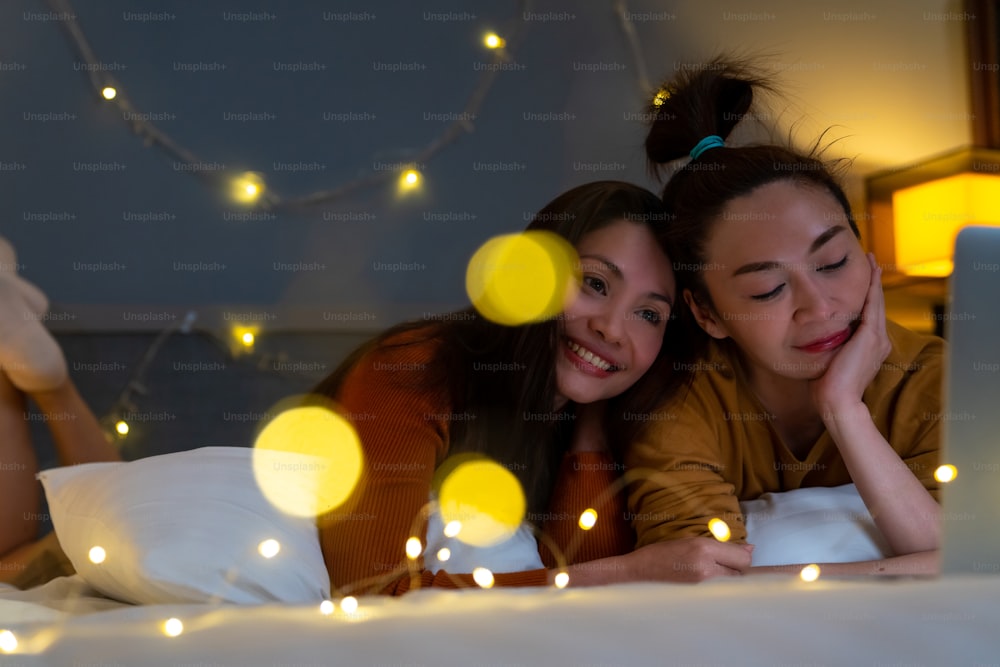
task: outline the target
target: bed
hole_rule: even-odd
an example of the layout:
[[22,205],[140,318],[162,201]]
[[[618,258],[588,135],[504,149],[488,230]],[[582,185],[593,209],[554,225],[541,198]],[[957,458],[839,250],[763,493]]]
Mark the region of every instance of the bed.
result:
[[[0,626],[14,634],[18,648],[0,659],[5,667],[48,665],[248,666],[253,665],[453,665],[458,666],[569,665],[802,666],[997,665],[1000,658],[997,618],[1000,613],[1000,577],[972,575],[920,580],[820,580],[810,583],[784,576],[768,575],[705,582],[700,584],[627,584],[585,589],[425,590],[397,598],[361,597],[352,614],[338,606],[329,614],[316,605],[126,605],[99,597],[76,577],[61,578],[29,591],[0,590]],[[163,624],[174,617],[184,625],[180,634],[168,637]]]

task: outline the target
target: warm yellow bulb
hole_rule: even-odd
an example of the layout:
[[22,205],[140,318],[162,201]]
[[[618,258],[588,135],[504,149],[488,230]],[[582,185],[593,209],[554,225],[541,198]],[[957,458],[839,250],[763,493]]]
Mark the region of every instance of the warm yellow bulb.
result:
[[949,464],[945,464],[938,467],[935,471],[934,476],[937,481],[941,483],[948,483],[954,480],[957,476],[957,468],[953,465]]
[[103,88],[102,92],[102,96],[107,100],[111,100],[115,98],[117,94],[116,88],[109,86]]
[[274,539],[267,539],[258,544],[258,551],[265,559],[271,559],[279,553],[281,549],[280,543]]
[[264,181],[259,173],[247,171],[234,178],[231,183],[232,187],[231,194],[232,198],[238,202],[244,204],[252,204],[256,202],[263,193],[265,189]]
[[11,653],[17,649],[18,643],[16,636],[10,630],[2,630],[0,633],[0,652]]
[[565,572],[561,572],[556,575],[554,579],[554,583],[557,588],[562,589],[568,585],[569,581],[569,574]]
[[502,48],[505,44],[505,40],[496,34],[491,32],[487,34],[484,38],[484,43],[488,48],[493,49]]
[[412,560],[416,559],[423,553],[423,547],[419,538],[415,537],[410,537],[406,543],[405,549],[407,557]]
[[324,615],[329,615],[333,613],[335,609],[334,603],[330,600],[325,600],[319,605],[320,612]]
[[665,90],[661,89],[656,94],[653,99],[653,105],[657,107],[661,106],[670,96],[669,92]]
[[249,332],[245,332],[241,337],[241,341],[244,346],[249,347],[253,346],[255,341],[255,337],[253,333]]
[[460,533],[462,526],[461,522],[457,520],[450,521],[444,528],[443,532],[446,537],[452,538],[456,536]]
[[415,191],[420,187],[422,178],[420,172],[415,169],[407,169],[399,176],[398,187],[399,193],[402,194]]
[[89,550],[88,555],[90,561],[95,564],[99,564],[103,563],[106,559],[106,552],[104,548],[100,546],[94,546]]
[[494,584],[494,578],[493,574],[488,568],[478,567],[472,571],[473,578],[476,584],[483,588],[491,588]]
[[179,636],[183,631],[184,628],[181,620],[175,617],[166,620],[163,626],[163,631],[166,636],[173,637]]
[[593,528],[597,520],[597,512],[592,509],[587,509],[581,513],[578,523],[581,529],[586,530]]
[[115,425],[115,429],[117,433],[121,436],[126,436],[129,432],[129,425],[123,420],[119,420]]
[[729,526],[724,520],[717,518],[713,518],[708,523],[708,527],[710,531],[717,540],[721,542],[727,542],[731,536],[731,532]]
[[446,547],[440,549],[437,553],[437,559],[441,562],[445,562],[449,560],[451,555],[451,551]]
[[358,608],[358,602],[356,598],[352,596],[346,596],[341,601],[341,607],[346,613],[351,614],[355,613]]
[[802,568],[800,575],[801,581],[810,582],[814,582],[820,577],[820,567],[815,564],[811,564]]

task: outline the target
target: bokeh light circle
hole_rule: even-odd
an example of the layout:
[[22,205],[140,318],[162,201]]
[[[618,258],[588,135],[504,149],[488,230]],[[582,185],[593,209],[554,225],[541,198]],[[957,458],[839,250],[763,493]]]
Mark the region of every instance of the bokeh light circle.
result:
[[473,458],[460,463],[449,472],[442,482],[438,496],[441,517],[445,523],[460,522],[461,528],[454,538],[466,544],[479,547],[491,546],[507,540],[517,531],[524,517],[526,506],[525,496],[518,480],[511,472],[496,462],[480,458]]
[[578,257],[570,242],[551,232],[531,230],[523,233],[502,235],[491,238],[474,253],[467,266],[466,277],[466,292],[477,311],[484,317],[500,324],[515,326],[548,319],[561,313],[578,292],[581,278]]
[[288,514],[305,517],[318,516],[343,504],[354,490],[362,471],[363,457],[359,438],[350,422],[324,403],[292,399],[288,403],[292,406],[280,411],[260,431],[254,443],[253,468],[256,481],[265,497],[280,510]]

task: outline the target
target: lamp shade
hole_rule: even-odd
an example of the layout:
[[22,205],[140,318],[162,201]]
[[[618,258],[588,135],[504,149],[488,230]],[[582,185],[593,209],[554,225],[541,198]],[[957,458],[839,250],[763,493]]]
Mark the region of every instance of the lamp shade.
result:
[[911,275],[934,276],[949,276],[952,271],[952,252],[957,234],[964,227],[970,225],[1000,226],[1000,175],[966,172],[894,191],[892,198],[896,267],[899,272]]

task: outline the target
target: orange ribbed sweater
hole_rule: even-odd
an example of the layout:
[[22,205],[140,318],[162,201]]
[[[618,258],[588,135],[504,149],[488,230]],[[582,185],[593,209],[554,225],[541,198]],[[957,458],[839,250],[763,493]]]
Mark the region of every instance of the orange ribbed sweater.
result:
[[[437,345],[433,340],[401,345],[413,334],[404,334],[364,356],[347,375],[335,398],[358,432],[365,458],[365,469],[357,488],[348,503],[320,519],[320,539],[333,591],[401,594],[417,586],[455,588],[475,585],[470,574],[422,571],[419,560],[412,571],[407,569],[406,540],[415,534],[425,543],[426,522],[418,516],[428,500],[434,472],[449,454],[449,421],[461,416],[452,414],[451,401],[443,390],[420,389]],[[542,530],[567,555],[568,565],[626,553],[634,547],[634,534],[627,516],[623,493],[616,493],[599,505],[594,504],[617,478],[620,467],[608,454],[597,452],[567,453],[560,468]],[[495,574],[495,586],[528,586],[548,584],[546,569]],[[593,507],[600,517],[594,529],[584,532],[576,525],[581,511]],[[540,546],[540,555],[547,568],[557,564],[549,550]]]

